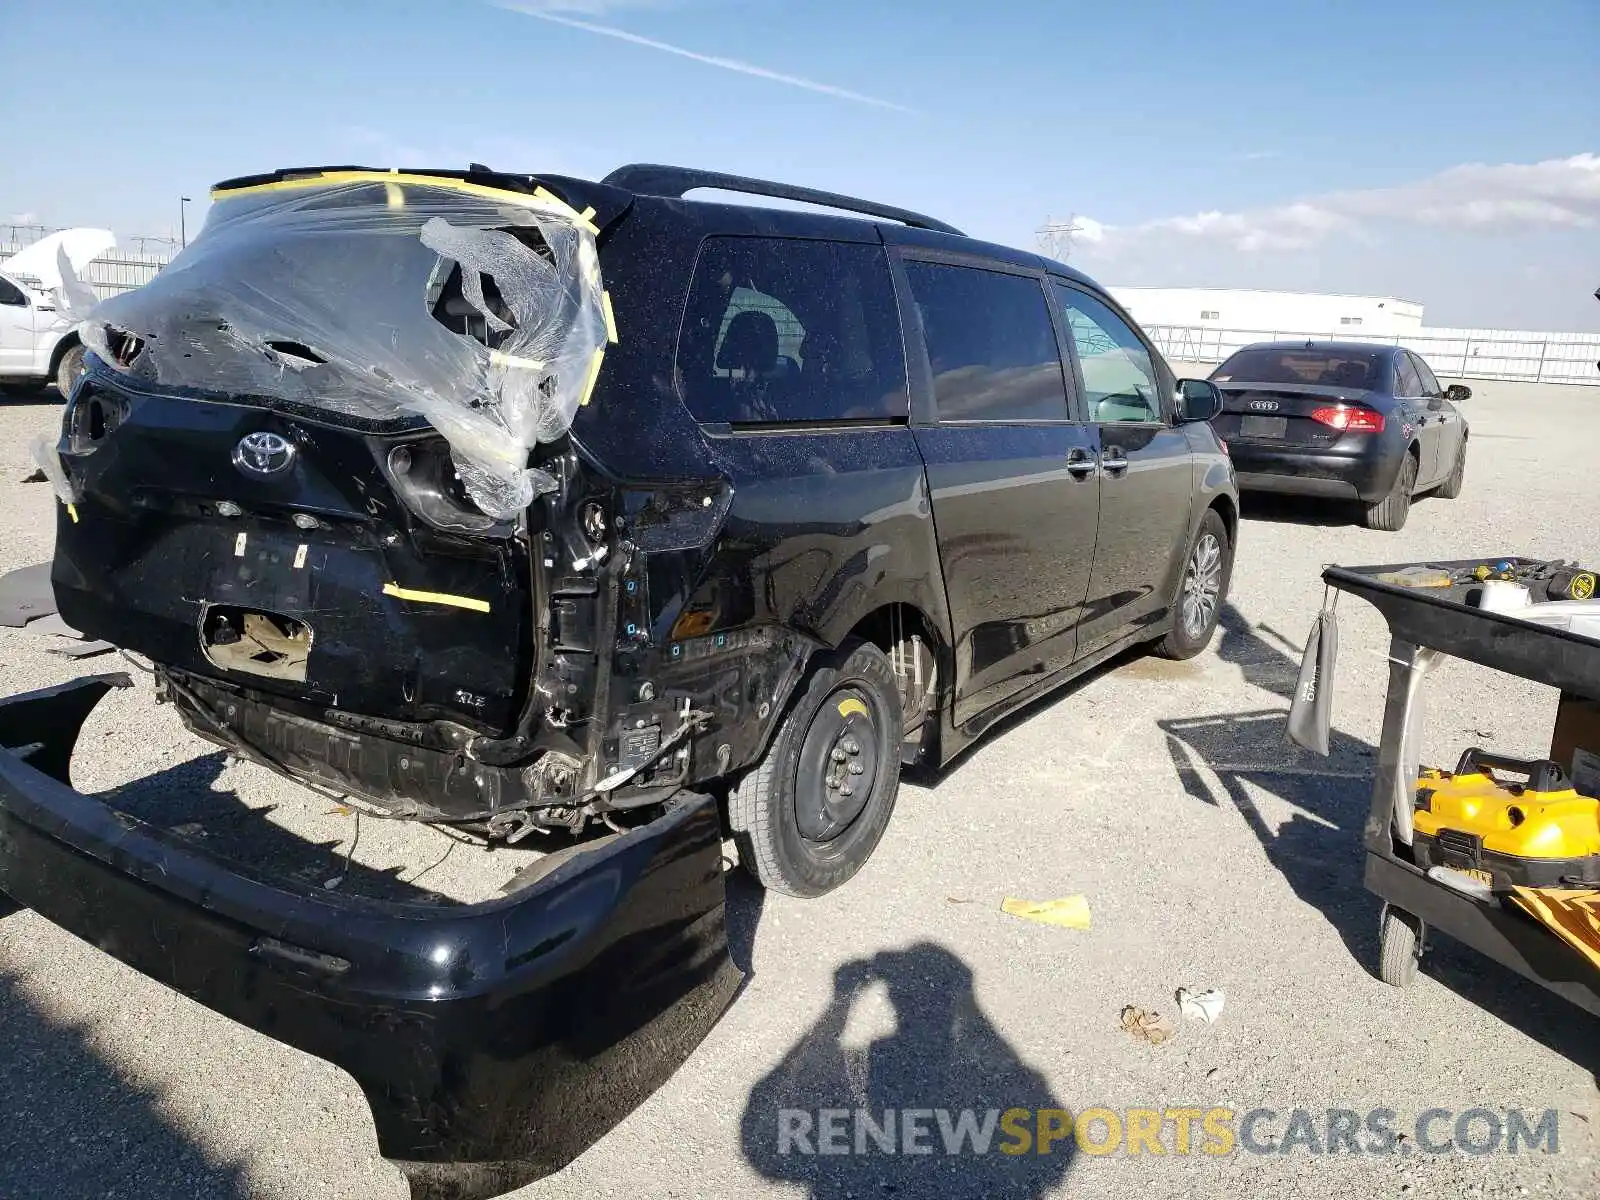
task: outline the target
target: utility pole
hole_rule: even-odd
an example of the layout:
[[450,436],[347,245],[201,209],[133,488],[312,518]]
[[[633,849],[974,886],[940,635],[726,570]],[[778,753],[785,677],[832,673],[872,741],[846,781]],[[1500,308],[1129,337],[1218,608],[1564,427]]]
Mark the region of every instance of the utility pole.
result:
[[1074,236],[1081,231],[1081,226],[1077,224],[1075,213],[1063,221],[1057,221],[1051,217],[1047,217],[1045,222],[1036,232],[1036,243],[1041,253],[1050,258],[1063,262],[1068,261],[1073,247]]
[[180,196],[180,239],[181,243],[180,248],[186,248],[187,241],[186,236],[186,206],[192,199],[186,196]]

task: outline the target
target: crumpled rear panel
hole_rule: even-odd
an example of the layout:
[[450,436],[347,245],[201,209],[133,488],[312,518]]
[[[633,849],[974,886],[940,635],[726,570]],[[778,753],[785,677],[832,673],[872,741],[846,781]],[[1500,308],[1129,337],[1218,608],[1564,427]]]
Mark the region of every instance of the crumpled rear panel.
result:
[[593,386],[610,329],[591,222],[543,189],[531,195],[446,178],[351,170],[218,192],[202,234],[148,285],[95,305],[86,315],[82,338],[105,362],[133,377],[164,386],[276,399],[347,416],[380,420],[420,414],[449,441],[458,471],[472,499],[490,516],[508,519],[526,507],[545,480],[527,464],[532,446],[562,437]]

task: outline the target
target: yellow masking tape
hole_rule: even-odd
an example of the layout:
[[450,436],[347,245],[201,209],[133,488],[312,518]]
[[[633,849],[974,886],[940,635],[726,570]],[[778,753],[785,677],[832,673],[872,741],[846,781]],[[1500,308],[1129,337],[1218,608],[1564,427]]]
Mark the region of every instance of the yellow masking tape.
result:
[[584,220],[577,211],[543,186],[539,186],[535,188],[534,197],[543,202],[558,209],[571,220],[575,223],[581,224]]
[[582,212],[578,214],[576,223],[593,235],[598,237],[599,227],[594,223],[593,218],[596,214],[596,210],[592,207],[587,207]]
[[65,506],[69,516],[73,523],[79,523],[79,515],[74,504],[69,503]]
[[284,191],[314,189],[366,182],[424,187],[485,197],[534,208],[551,208],[575,224],[582,224],[578,213],[544,188],[538,188],[533,195],[458,179],[372,170],[328,171],[296,179],[281,180],[229,189],[212,188],[211,199],[221,201],[239,196]]
[[387,207],[396,210],[401,209],[405,207],[404,189],[393,183],[385,183]]
[[619,339],[611,299],[608,291],[602,291],[602,305],[609,342],[615,344]]
[[520,356],[508,354],[498,350],[492,350],[490,356],[491,365],[538,371],[545,369],[547,364],[542,361]]
[[604,347],[597,347],[595,351],[581,397],[580,406],[586,406],[589,402],[600,371],[604,355]]
[[469,597],[410,589],[401,587],[396,583],[390,582],[383,585],[383,594],[403,600],[421,603],[430,603],[460,608],[488,614],[492,609],[487,601]]
[[837,711],[841,718],[847,718],[853,714],[859,714],[863,716],[870,716],[869,711],[864,703],[859,699],[851,697],[840,702],[837,706]]

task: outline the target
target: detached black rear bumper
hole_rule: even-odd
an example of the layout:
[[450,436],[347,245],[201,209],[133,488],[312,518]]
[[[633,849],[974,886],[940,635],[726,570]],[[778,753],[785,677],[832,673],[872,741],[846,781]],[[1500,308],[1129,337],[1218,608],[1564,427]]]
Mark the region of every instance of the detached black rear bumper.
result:
[[339,1065],[356,1079],[371,1106],[381,1152],[404,1168],[415,1196],[469,1200],[499,1194],[560,1168],[602,1136],[678,1068],[730,1003],[740,978],[727,953],[719,826],[714,802],[701,798],[564,865],[526,889],[502,899],[456,908],[370,901],[246,878],[174,837],[72,790],[65,770],[81,723],[119,676],[99,676],[0,702],[0,891],[153,978],[258,1031]]

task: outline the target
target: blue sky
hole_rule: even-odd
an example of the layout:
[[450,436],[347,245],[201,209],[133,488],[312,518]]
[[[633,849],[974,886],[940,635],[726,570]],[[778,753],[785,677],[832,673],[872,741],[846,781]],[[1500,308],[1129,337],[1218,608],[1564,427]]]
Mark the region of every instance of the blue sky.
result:
[[1,87],[0,236],[11,219],[109,226],[124,238],[175,231],[179,194],[192,195],[191,232],[214,180],[290,164],[461,165],[472,159],[505,169],[600,175],[623,161],[677,161],[852,192],[934,213],[982,237],[1028,246],[1046,216],[1087,218],[1071,260],[1108,283],[1286,287],[1391,293],[1425,302],[1428,323],[1600,330],[1600,22],[1597,0],[1297,0],[1040,0],[858,4],[819,0],[524,0],[522,13],[475,0],[348,0],[138,4],[75,0],[73,29],[116,31],[114,60],[40,5],[8,5]]

